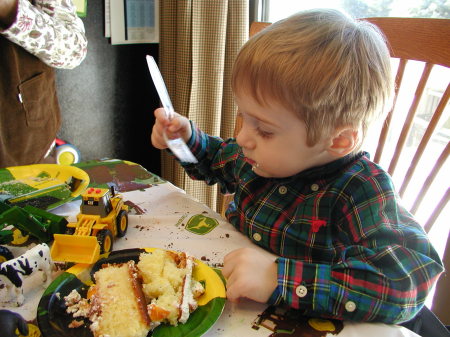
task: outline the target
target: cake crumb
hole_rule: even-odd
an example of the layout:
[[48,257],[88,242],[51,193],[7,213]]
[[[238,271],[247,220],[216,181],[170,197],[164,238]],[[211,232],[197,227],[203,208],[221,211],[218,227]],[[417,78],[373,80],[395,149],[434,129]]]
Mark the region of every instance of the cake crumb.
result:
[[74,320],[73,319],[71,323],[69,323],[68,328],[76,328],[80,327],[84,325],[84,321]]

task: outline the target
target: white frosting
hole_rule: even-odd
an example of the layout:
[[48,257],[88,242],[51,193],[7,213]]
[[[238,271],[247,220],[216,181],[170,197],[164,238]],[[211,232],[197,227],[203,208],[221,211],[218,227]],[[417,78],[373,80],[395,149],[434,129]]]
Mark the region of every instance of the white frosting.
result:
[[193,297],[191,286],[191,282],[193,266],[193,258],[190,256],[186,256],[186,270],[187,270],[183,286],[182,298],[180,306],[181,314],[179,320],[180,323],[185,323],[189,317],[190,313],[190,305],[196,302]]

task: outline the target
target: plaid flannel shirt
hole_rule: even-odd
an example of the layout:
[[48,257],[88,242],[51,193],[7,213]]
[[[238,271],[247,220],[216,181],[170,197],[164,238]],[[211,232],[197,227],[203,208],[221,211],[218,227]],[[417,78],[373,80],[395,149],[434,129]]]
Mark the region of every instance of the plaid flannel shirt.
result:
[[301,309],[308,315],[359,321],[378,321],[393,323],[406,321],[420,310],[429,291],[443,270],[442,263],[423,229],[402,205],[394,189],[390,176],[380,167],[368,159],[367,152],[347,156],[323,166],[309,169],[287,178],[263,178],[253,172],[234,139],[225,140],[207,135],[192,125],[193,133],[188,145],[198,160],[198,165],[181,163],[191,178],[204,181],[209,184],[219,183],[222,193],[234,193],[234,200],[226,211],[227,220],[256,244],[278,255],[278,285],[268,302],[272,304],[287,304],[294,308]]

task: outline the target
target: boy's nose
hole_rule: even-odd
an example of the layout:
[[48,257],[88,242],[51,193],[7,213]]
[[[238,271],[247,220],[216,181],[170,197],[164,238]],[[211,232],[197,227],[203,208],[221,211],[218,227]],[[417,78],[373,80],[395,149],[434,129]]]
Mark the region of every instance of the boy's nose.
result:
[[249,149],[253,149],[255,147],[255,143],[252,136],[249,133],[246,129],[246,127],[242,126],[242,127],[238,134],[236,138],[236,140],[239,146],[240,146],[243,148]]

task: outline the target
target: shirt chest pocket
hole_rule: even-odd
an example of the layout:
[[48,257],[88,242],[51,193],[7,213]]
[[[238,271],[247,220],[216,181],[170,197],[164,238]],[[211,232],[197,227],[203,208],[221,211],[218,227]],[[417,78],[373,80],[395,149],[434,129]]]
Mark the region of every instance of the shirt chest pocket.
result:
[[46,73],[42,72],[23,82],[19,86],[19,96],[18,98],[22,103],[26,118],[27,126],[32,127],[40,127],[45,126],[47,121],[53,112],[55,111],[54,106],[57,102],[54,81],[47,78]]
[[324,211],[317,213],[313,211],[314,207],[306,201],[297,207],[295,214],[289,221],[284,224],[282,231],[286,245],[290,249],[298,256],[302,258],[316,260],[323,260],[325,256],[331,258],[335,255],[334,248],[334,238],[336,234],[330,222],[330,218],[324,205]]
[[333,245],[333,235],[330,227],[328,223],[325,223],[320,220],[318,221],[319,225],[313,219],[312,223],[307,222],[292,224],[285,232],[285,255],[294,256],[298,259],[313,263],[328,263],[334,260],[336,255],[336,251]]

